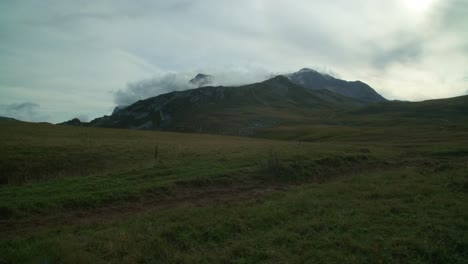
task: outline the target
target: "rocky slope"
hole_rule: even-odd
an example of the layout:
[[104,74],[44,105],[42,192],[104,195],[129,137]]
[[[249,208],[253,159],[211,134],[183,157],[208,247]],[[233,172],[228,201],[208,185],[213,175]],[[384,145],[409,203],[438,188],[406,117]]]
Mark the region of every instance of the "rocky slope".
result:
[[379,94],[372,88],[368,85],[360,81],[353,81],[351,82],[337,79],[329,75],[320,73],[314,70],[305,68],[295,73],[285,75],[294,83],[300,85],[311,90],[326,89],[333,92],[338,94],[368,102],[382,102],[387,100]]

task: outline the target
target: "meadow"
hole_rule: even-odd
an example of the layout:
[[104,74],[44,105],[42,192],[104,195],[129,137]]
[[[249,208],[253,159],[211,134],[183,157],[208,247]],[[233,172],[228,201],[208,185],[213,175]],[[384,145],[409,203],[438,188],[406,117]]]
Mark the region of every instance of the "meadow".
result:
[[0,263],[348,263],[466,263],[468,255],[468,131],[464,124],[443,127],[439,123],[386,126],[317,125],[280,127],[262,130],[256,138],[115,129],[58,126],[8,121],[1,121],[0,126]]

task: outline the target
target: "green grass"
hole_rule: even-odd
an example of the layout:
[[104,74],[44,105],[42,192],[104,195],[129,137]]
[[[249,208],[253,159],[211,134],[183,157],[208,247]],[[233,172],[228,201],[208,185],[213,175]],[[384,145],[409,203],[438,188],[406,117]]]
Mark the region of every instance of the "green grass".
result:
[[[468,132],[463,125],[442,129],[436,124],[386,127],[372,126],[290,126],[264,130],[262,136],[282,140],[110,129],[80,128],[13,122],[0,122],[0,180],[0,263],[318,263],[464,263],[468,256]],[[223,192],[227,192],[228,200],[222,201]],[[155,146],[159,153],[155,160]]]
[[[12,186],[0,189],[0,211],[3,212],[0,219],[19,218],[24,218],[30,215],[42,215],[54,212],[75,209],[97,208],[108,204],[130,200],[137,200],[141,197],[145,198],[168,194],[179,185],[191,185],[195,187],[199,185],[237,185],[247,182],[262,180],[266,183],[312,181],[319,182],[328,180],[339,173],[343,173],[351,169],[360,169],[368,167],[377,167],[384,164],[375,158],[360,154],[340,156],[334,155],[325,155],[309,156],[287,153],[278,154],[272,150],[264,159],[258,156],[254,160],[250,155],[248,159],[240,158],[236,160],[220,162],[213,160],[199,159],[195,161],[174,162],[169,165],[158,165],[152,168],[121,173],[96,176],[68,177],[41,182],[24,186]],[[300,153],[297,149],[294,153]]]
[[[252,180],[252,175],[263,180],[277,179],[291,181],[301,179],[326,177],[334,172],[328,169],[330,165],[343,170],[351,168],[350,161],[342,163],[338,159],[332,164],[322,163],[339,153],[346,153],[350,156],[362,155],[359,148],[351,145],[333,144],[303,144],[256,139],[202,135],[105,129],[63,127],[9,122],[4,125],[2,146],[5,151],[1,153],[0,163],[3,173],[4,187],[0,188],[0,219],[23,218],[28,216],[72,209],[94,208],[118,202],[170,192],[177,184],[202,182],[203,183],[234,183]],[[377,159],[387,159],[388,151],[384,154],[376,152],[372,154]],[[276,154],[276,165],[268,164],[272,159],[271,153]],[[158,145],[158,156],[156,161],[153,153]],[[339,159],[347,155],[340,154]]]
[[[15,185],[73,176],[79,176],[98,175],[150,168],[156,165],[171,165],[180,162],[195,162],[201,159],[221,159],[234,160],[241,159],[249,155],[253,155],[260,150],[279,144],[265,140],[254,140],[246,138],[156,132],[135,131],[115,129],[101,129],[66,127],[38,124],[4,122],[0,124],[1,147],[0,158],[0,184],[6,184]],[[158,145],[158,159],[155,161],[155,149]]]
[[274,139],[288,140],[292,140],[304,142],[342,142],[347,144],[360,143],[368,145],[373,144],[386,145],[390,147],[398,144],[412,144],[419,143],[434,148],[438,145],[444,146],[458,143],[468,137],[468,128],[461,127],[449,128],[431,123],[417,126],[400,124],[395,126],[356,126],[334,125],[303,125],[283,126],[259,130],[258,137]]
[[464,263],[467,257],[468,239],[466,234],[468,213],[466,202],[468,197],[466,186],[468,169],[456,169],[438,173],[411,168],[357,175],[328,183],[306,185],[290,191],[276,193],[255,201],[225,206],[210,206],[199,208],[183,206],[158,213],[143,215],[127,220],[101,224],[93,224],[70,228],[55,229],[27,238],[19,238],[1,242],[4,262],[35,262],[48,261],[54,263],[144,263],[148,262],[167,263],[372,263],[380,262],[387,263]]

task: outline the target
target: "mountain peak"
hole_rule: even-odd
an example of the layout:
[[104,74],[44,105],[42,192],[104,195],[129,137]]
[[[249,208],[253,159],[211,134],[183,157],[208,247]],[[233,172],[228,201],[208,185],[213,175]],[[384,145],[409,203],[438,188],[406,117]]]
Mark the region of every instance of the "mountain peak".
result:
[[308,68],[304,68],[292,74],[285,75],[294,83],[310,90],[316,90],[325,89],[338,94],[368,102],[380,102],[387,100],[379,94],[372,88],[368,85],[360,81],[349,82],[344,80],[337,79],[330,75],[321,73]]
[[207,74],[199,73],[195,76],[195,77],[190,80],[189,83],[197,87],[197,88],[199,87],[206,86],[213,83],[213,76]]
[[312,69],[308,68],[303,68],[296,72],[297,73],[304,73],[311,72],[318,73],[318,72]]
[[200,79],[204,78],[211,77],[211,75],[204,74],[202,73],[198,73],[195,77],[194,79]]
[[269,83],[291,83],[291,82],[286,76],[282,75],[276,75],[278,76],[274,76],[274,77],[263,82],[264,83],[268,84]]
[[57,124],[59,125],[76,126],[83,126],[86,124],[82,122],[81,121],[81,120],[77,118],[75,118],[71,119],[71,120],[60,123]]

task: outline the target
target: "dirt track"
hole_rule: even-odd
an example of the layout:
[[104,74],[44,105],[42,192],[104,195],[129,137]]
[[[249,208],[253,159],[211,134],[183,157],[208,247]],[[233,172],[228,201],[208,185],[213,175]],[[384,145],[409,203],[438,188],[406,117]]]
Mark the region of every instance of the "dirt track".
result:
[[23,235],[31,234],[50,229],[67,226],[72,226],[89,223],[97,223],[106,222],[119,219],[125,219],[140,214],[150,212],[155,212],[177,206],[189,205],[193,206],[216,205],[216,204],[229,203],[254,199],[274,191],[283,190],[292,187],[287,185],[277,184],[252,183],[243,185],[234,186],[207,186],[203,187],[183,186],[177,187],[170,193],[157,198],[151,197],[146,197],[136,201],[118,203],[99,208],[63,211],[56,214],[46,216],[40,215],[18,220],[14,220],[0,221],[0,233],[4,236],[11,236],[16,234]]
[[[168,193],[164,194],[158,193],[153,195],[151,194],[144,196],[137,200],[122,202],[117,202],[103,207],[87,209],[72,209],[65,211],[62,210],[50,215],[39,215],[17,220],[12,219],[10,220],[0,221],[0,235],[4,236],[23,235],[27,235],[56,228],[79,225],[89,223],[100,223],[123,219],[150,212],[156,212],[173,207],[186,205],[193,206],[200,206],[232,203],[254,199],[275,191],[280,191],[290,189],[296,186],[311,183],[323,182],[324,180],[315,181],[314,179],[297,182],[266,182],[262,180],[225,185],[201,185],[179,184]],[[357,167],[350,172],[336,171],[332,172],[326,176],[326,182],[345,175],[349,176],[364,171],[373,171],[404,166],[408,166],[410,164],[402,163],[397,165],[391,164],[376,166],[364,166],[360,168]]]

